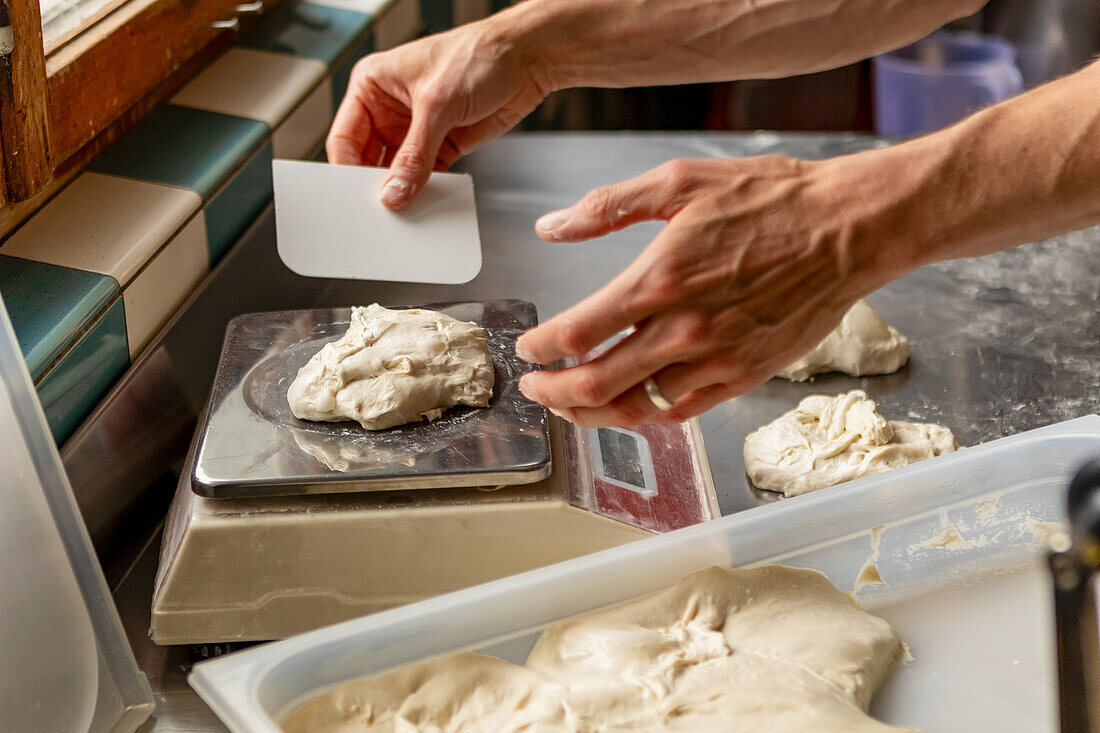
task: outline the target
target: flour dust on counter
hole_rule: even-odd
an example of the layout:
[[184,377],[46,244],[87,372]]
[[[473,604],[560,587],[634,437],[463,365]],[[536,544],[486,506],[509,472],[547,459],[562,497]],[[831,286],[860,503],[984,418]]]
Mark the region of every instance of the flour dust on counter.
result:
[[897,330],[887,324],[871,306],[860,299],[847,312],[838,326],[813,349],[797,361],[780,371],[776,376],[793,381],[805,381],[814,375],[829,372],[841,372],[851,376],[880,375],[897,372],[908,360],[910,355],[910,341]]
[[459,404],[486,408],[493,394],[494,372],[484,332],[477,324],[461,321],[439,312],[419,309],[393,310],[374,304],[353,308],[349,330],[336,341],[327,344],[301,368],[286,394],[294,416],[303,420],[334,422],[353,420],[369,430],[380,430],[424,419],[432,421],[449,408]]
[[667,731],[876,732],[911,730],[884,725],[866,714],[872,697],[904,653],[902,642],[887,622],[866,612],[818,571],[776,566],[729,570],[715,567],[684,577],[676,586],[638,600],[562,620],[546,628],[523,665],[467,651],[356,680],[321,694],[293,711],[282,725],[287,733],[349,733],[422,730],[569,733],[592,731]]
[[860,389],[836,396],[812,395],[803,399],[797,407],[747,436],[744,445],[744,458],[749,480],[758,488],[794,496],[956,451],[959,446],[951,430],[940,425],[886,420],[879,412],[876,404]]

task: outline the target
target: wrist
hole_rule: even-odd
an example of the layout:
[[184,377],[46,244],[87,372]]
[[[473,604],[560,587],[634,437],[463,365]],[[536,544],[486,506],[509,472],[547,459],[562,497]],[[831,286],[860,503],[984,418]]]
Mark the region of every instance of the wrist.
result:
[[561,61],[563,46],[560,39],[563,13],[560,9],[549,6],[544,0],[526,0],[482,21],[484,46],[496,49],[500,57],[509,60],[527,73],[546,94],[576,85],[566,80]]
[[957,247],[962,227],[956,216],[958,191],[946,178],[944,166],[951,164],[950,146],[923,138],[915,141],[818,162],[813,172],[818,188],[825,196],[832,192],[838,224],[835,234],[842,261],[847,263],[854,296],[861,297],[922,266],[948,257],[947,253]]

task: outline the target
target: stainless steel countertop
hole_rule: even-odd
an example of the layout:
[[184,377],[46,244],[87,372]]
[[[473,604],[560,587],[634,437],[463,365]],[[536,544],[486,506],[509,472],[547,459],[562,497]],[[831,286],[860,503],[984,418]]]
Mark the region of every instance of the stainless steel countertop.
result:
[[[776,380],[708,412],[701,421],[723,515],[747,508],[758,502],[747,488],[741,451],[744,435],[790,409],[806,394],[839,392],[859,387],[869,393],[888,417],[938,422],[952,428],[963,445],[972,445],[1100,410],[1100,227],[977,259],[957,260],[924,268],[871,294],[868,300],[886,320],[912,339],[912,361],[899,374],[862,379],[830,374],[800,385]],[[592,188],[627,179],[672,158],[780,154],[809,159],[843,155],[887,144],[867,136],[827,134],[515,134],[495,142],[467,158],[462,167],[475,177],[485,268],[473,282],[459,287],[348,284],[334,286],[328,295],[338,304],[354,302],[366,288],[384,302],[420,302],[446,297],[485,298],[522,297],[536,303],[544,320],[592,292],[621,270],[661,228],[659,224],[639,225],[599,240],[576,244],[548,244],[534,236],[533,221],[544,212],[573,203]]]
[[[794,406],[804,395],[865,388],[888,417],[938,422],[951,427],[965,446],[1100,411],[1100,227],[977,259],[953,261],[923,268],[869,296],[869,303],[913,341],[912,361],[897,374],[860,379],[827,374],[803,385],[774,380],[703,415],[703,432],[723,515],[749,508],[760,502],[746,485],[741,446],[745,434]],[[657,134],[515,134],[493,142],[461,163],[475,179],[485,267],[470,284],[454,286],[310,280],[291,274],[276,257],[270,209],[206,283],[150,356],[134,367],[186,363],[176,387],[196,412],[208,392],[224,327],[230,317],[249,311],[292,308],[518,298],[533,301],[544,320],[601,286],[628,263],[660,229],[656,224],[639,225],[599,240],[577,244],[545,244],[533,234],[533,221],[544,212],[573,203],[591,188],[629,178],[672,158],[781,154],[813,159],[845,154],[887,144],[870,137],[841,134]],[[160,712],[148,729],[167,731],[218,729],[209,712],[183,684],[184,650],[153,648],[146,638],[150,573],[148,553],[117,591],[121,612],[142,665],[157,688]]]

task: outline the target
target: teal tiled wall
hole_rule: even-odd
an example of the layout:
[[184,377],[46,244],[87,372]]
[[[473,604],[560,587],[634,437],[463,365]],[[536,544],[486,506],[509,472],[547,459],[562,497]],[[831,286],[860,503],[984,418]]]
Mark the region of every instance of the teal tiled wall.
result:
[[240,163],[243,159],[264,141],[269,132],[264,124],[255,120],[164,103],[155,108],[123,137],[94,160],[90,168],[94,171],[189,188],[196,191],[205,199]]
[[[59,444],[66,440],[130,364],[124,310],[117,282],[111,277],[85,271],[0,255],[0,292],[8,308],[10,316],[53,434]],[[100,316],[101,311],[113,298],[115,302]]]
[[361,36],[366,33],[371,20],[370,16],[362,13],[306,3],[283,2],[277,5],[251,30],[242,37],[240,45],[247,47],[318,59],[331,66]]
[[66,440],[126,370],[130,364],[128,351],[124,305],[119,299],[108,310],[65,356],[37,385],[38,394],[55,440],[60,444]]
[[273,195],[272,168],[272,147],[269,140],[260,150],[253,154],[226,184],[205,205],[207,221],[207,238],[210,249],[211,263],[216,262],[244,232],[271,200]]
[[19,258],[0,255],[0,292],[3,296],[32,378],[39,378],[52,361],[64,352],[91,323],[103,308],[119,291],[118,282],[107,276]]
[[[222,256],[235,238],[256,216],[272,195],[270,130],[261,121],[164,103],[155,108],[123,137],[97,158],[89,168],[93,171],[188,188],[197,192],[209,206],[214,205],[219,215],[229,216],[231,220],[215,222],[207,213],[208,246],[212,265]],[[241,160],[250,160],[242,167]]]

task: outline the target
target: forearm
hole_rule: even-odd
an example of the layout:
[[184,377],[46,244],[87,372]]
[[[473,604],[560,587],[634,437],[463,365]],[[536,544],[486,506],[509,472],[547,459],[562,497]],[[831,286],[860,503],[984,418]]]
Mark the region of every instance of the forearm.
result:
[[976,11],[984,0],[528,0],[485,21],[491,33],[517,45],[542,72],[550,89],[583,86],[610,87],[781,77],[838,67],[902,45],[926,35],[948,21]]
[[[828,161],[819,168],[821,187],[839,186],[851,192],[857,226],[849,240],[860,258],[877,262],[878,280],[886,281],[930,262],[981,255],[1100,223],[1100,65],[1099,61],[1077,73],[980,112],[943,131],[886,149]],[[868,281],[863,290],[883,283]]]

